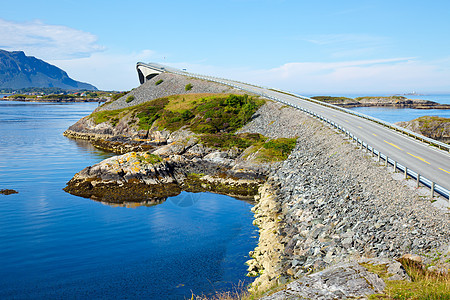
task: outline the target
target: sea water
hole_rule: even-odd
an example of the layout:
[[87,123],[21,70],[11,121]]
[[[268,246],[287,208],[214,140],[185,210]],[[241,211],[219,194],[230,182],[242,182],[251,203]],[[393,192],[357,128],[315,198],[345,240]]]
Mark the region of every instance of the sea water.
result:
[[39,299],[58,298],[182,299],[191,297],[192,293],[199,295],[229,290],[252,282],[246,275],[245,261],[249,259],[248,252],[255,248],[257,241],[257,228],[252,225],[251,204],[230,197],[208,193],[183,193],[154,206],[115,207],[65,193],[62,189],[75,173],[112,155],[92,147],[89,143],[66,138],[62,134],[65,129],[82,117],[87,115],[96,107],[96,103],[59,104],[11,102],[0,101],[0,189],[14,189],[20,193],[11,195],[0,195],[0,299],[19,298]]
[[[450,110],[438,109],[417,109],[403,108],[381,107],[357,107],[349,109],[361,113],[392,123],[404,121],[409,121],[424,116],[435,116],[447,118],[450,118]],[[429,94],[425,95],[402,95],[409,99],[417,99],[428,100],[443,104],[450,104],[450,94]],[[359,94],[334,94],[328,95],[329,96],[354,98],[368,96],[392,96],[392,94],[375,95]],[[310,97],[315,95],[309,95]]]

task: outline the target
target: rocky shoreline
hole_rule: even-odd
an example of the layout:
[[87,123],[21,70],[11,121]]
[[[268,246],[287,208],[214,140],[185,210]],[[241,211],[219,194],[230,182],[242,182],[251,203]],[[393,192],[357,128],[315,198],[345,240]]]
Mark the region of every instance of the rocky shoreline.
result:
[[0,101],[12,101],[27,102],[31,102],[52,103],[79,103],[96,102],[100,103],[101,102],[105,102],[108,100],[106,99],[88,99],[84,98],[64,99],[42,99],[42,100],[34,98],[17,99],[9,98],[0,98]]
[[412,131],[423,135],[430,138],[446,143],[450,143],[450,118],[446,118],[433,116],[424,116],[405,122],[399,122],[395,124],[400,126]]
[[[257,203],[252,210],[260,233],[258,245],[250,254],[249,274],[257,277],[252,286],[253,291],[262,291],[332,265],[361,257],[396,258],[408,253],[420,254],[428,266],[437,265],[449,269],[450,222],[448,213],[433,206],[430,199],[424,198],[401,181],[393,180],[390,171],[384,168],[331,128],[299,111],[281,104],[267,101],[237,133],[260,134],[270,139],[297,138],[297,144],[285,161],[265,163],[255,160],[252,151],[222,150],[204,146],[189,130],[167,131],[129,131],[129,120],[117,120],[115,127],[104,123],[97,124],[88,118],[84,118],[64,132],[66,136],[90,140],[105,148],[109,147],[124,155],[111,158],[77,173],[66,188],[68,192],[101,201],[117,203],[126,200],[158,203],[164,198],[184,190],[197,192],[204,190],[231,195],[241,198],[255,198]],[[150,93],[141,86],[134,91],[134,95]],[[114,107],[121,108],[126,103],[124,95]],[[123,194],[110,191],[112,186],[117,192],[117,187],[123,187]],[[145,88],[156,86],[150,80]],[[100,108],[107,110],[111,103]],[[224,92],[218,87],[213,87],[219,92]]]
[[67,184],[65,191],[75,195],[103,202],[113,203],[134,202],[160,202],[169,197],[178,195],[182,190],[190,192],[201,192],[206,191],[223,194],[242,199],[253,199],[258,192],[258,188],[265,179],[264,165],[253,165],[239,159],[243,154],[233,149],[229,151],[219,151],[197,144],[193,138],[188,144],[174,143],[159,148],[152,152],[129,152],[125,154],[112,157],[92,166],[86,168],[76,174]]
[[422,255],[427,264],[441,262],[444,268],[449,268],[449,216],[447,212],[434,207],[429,199],[424,199],[402,181],[392,180],[391,173],[361,151],[335,131],[291,108],[283,108],[278,104],[271,104],[279,107],[278,111],[270,108],[271,114],[260,112],[260,117],[247,125],[244,130],[255,131],[268,136],[295,135],[300,137],[295,148],[287,160],[272,167],[265,185],[260,190],[260,199],[254,208],[255,222],[260,228],[260,242],[252,254],[253,259],[249,263],[249,271],[254,275],[261,274],[252,285],[254,289],[262,290],[340,262],[359,257],[384,257],[397,258],[409,252]]
[[375,96],[367,97],[359,97],[354,99],[345,97],[319,96],[315,96],[311,98],[331,104],[346,108],[365,107],[381,107],[402,108],[425,109],[450,109],[450,104],[442,104],[432,101],[428,100],[414,99],[409,99],[403,96],[373,97]]

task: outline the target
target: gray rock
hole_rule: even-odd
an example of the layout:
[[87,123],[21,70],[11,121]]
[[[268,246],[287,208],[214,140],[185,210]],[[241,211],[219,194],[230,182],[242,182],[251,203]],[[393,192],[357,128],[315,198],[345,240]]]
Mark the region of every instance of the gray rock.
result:
[[266,300],[297,299],[342,299],[363,297],[384,291],[385,285],[384,281],[377,275],[369,272],[357,263],[341,263],[317,273],[305,276],[287,285],[285,289],[268,296],[261,298]]

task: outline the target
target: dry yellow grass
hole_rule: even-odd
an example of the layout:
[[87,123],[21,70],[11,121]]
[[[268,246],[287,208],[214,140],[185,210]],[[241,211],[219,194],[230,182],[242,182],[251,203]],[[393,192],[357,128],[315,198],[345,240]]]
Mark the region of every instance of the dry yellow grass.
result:
[[202,93],[198,93],[196,94],[190,94],[174,95],[169,97],[170,102],[166,105],[165,109],[169,110],[173,112],[183,112],[184,110],[188,110],[192,109],[195,105],[197,103],[203,98],[212,97],[210,96],[219,97],[225,97],[231,94],[224,94]]

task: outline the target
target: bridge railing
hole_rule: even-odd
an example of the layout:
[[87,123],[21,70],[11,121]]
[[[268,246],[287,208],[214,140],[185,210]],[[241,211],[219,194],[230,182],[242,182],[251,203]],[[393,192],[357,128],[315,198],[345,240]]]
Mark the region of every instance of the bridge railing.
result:
[[[172,70],[169,71],[169,72],[185,76],[190,76],[196,78],[207,80],[223,84],[277,101],[305,112],[332,126],[346,135],[360,145],[361,145],[361,149],[365,149],[378,157],[378,161],[380,162],[384,161],[384,165],[387,167],[390,165],[394,167],[394,172],[400,171],[405,174],[405,179],[410,177],[416,180],[417,188],[421,184],[431,190],[431,196],[438,194],[449,200],[449,206],[450,204],[450,192],[449,190],[405,166],[388,157],[388,155],[381,152],[357,137],[345,128],[342,126],[312,111],[278,98],[259,91],[237,85],[225,79],[197,74]],[[285,92],[280,90],[272,89],[273,90],[322,105],[346,112],[378,123],[395,130],[403,132],[418,139],[448,150],[450,151],[449,145],[436,141],[384,121],[340,107],[310,98]],[[259,88],[258,86],[241,83],[243,84]]]
[[332,108],[338,110],[375,122],[384,126],[390,128],[417,139],[428,143],[441,149],[444,149],[450,152],[450,145],[445,143],[440,142],[409,130],[374,117],[363,114],[335,105],[320,101],[312,98],[306,97],[292,93],[287,92],[272,88],[272,90],[280,92],[300,99],[305,100],[324,106]]

